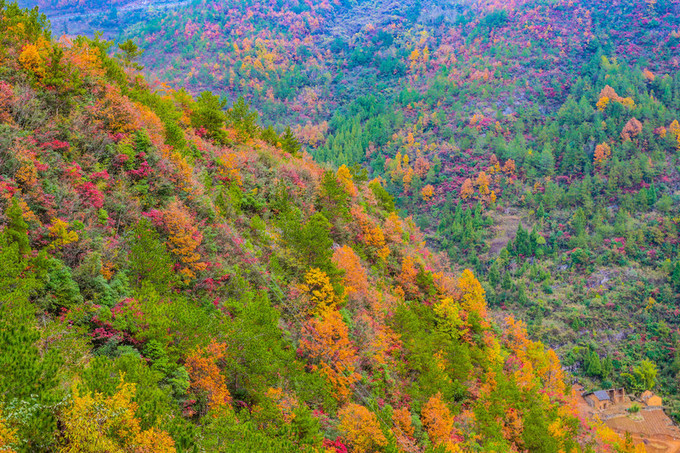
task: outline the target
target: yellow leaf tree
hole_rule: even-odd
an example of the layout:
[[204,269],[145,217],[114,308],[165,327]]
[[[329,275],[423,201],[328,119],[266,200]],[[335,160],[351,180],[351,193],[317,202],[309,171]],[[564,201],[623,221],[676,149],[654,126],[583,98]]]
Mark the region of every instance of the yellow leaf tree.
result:
[[59,249],[71,243],[78,241],[79,237],[75,231],[68,231],[68,223],[60,219],[56,218],[52,220],[52,224],[49,228],[49,233],[53,241],[48,248],[53,249]]
[[303,284],[298,285],[300,290],[310,298],[311,312],[316,313],[321,313],[329,309],[333,309],[337,307],[339,301],[331,283],[330,279],[326,273],[317,268],[312,268],[306,273]]
[[610,101],[610,98],[606,96],[600,98],[596,104],[596,106],[599,111],[604,111],[608,105]]
[[83,392],[77,383],[72,387],[72,402],[62,413],[60,418],[63,429],[64,444],[60,451],[64,453],[99,453],[103,452],[116,453],[132,452],[147,453],[172,453],[176,451],[173,440],[167,433],[153,428],[143,431],[140,427],[140,421],[134,416],[137,406],[133,401],[136,390],[135,384],[125,382],[122,375],[115,395],[108,397],[98,392]]
[[340,421],[339,428],[350,445],[352,452],[358,453],[371,452],[376,451],[388,444],[387,440],[381,429],[377,418],[375,414],[365,407],[354,403],[350,403],[342,407],[338,412],[338,416]]
[[465,321],[461,317],[461,308],[452,298],[448,297],[441,300],[434,308],[435,313],[441,321],[439,325],[439,329],[453,338],[458,339],[465,333],[466,325]]
[[481,285],[470,270],[465,269],[458,281],[458,288],[461,293],[461,305],[464,310],[469,313],[477,313],[483,326],[488,326],[487,315],[487,310],[485,298],[485,292]]
[[490,179],[486,173],[483,171],[481,171],[476,179],[475,184],[478,188],[479,193],[483,196],[488,195],[490,191],[489,189]]
[[45,75],[44,63],[37,44],[27,44],[20,54],[18,60],[21,66],[27,71],[35,75],[38,79],[42,79]]
[[347,166],[343,164],[338,170],[337,175],[338,180],[343,186],[348,195],[352,197],[357,197],[357,190],[352,178],[350,171]]
[[434,194],[434,188],[432,185],[428,184],[421,190],[421,194],[422,198],[425,202],[429,202],[432,198]]

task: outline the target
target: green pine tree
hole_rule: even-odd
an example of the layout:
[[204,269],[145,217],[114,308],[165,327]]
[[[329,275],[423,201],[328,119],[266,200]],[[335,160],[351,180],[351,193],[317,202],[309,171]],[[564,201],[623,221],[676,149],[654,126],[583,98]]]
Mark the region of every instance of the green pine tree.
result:
[[23,218],[23,213],[18,201],[17,197],[14,197],[6,212],[8,219],[8,225],[6,230],[9,240],[14,242],[18,245],[18,249],[21,254],[26,256],[30,251],[30,247],[28,235],[28,225]]
[[36,309],[29,299],[32,294],[41,287],[40,282],[34,277],[38,274],[31,271],[25,272],[31,265],[19,252],[19,243],[11,240],[7,233],[0,235],[0,260],[3,264],[0,268],[0,352],[0,394],[6,406],[5,413],[8,418],[16,417],[19,438],[24,440],[19,451],[26,452],[48,451],[54,443],[54,434],[56,430],[56,421],[50,408],[56,401],[55,378],[59,364],[58,357],[50,349],[39,351],[37,345],[40,335],[37,324]]
[[291,127],[287,127],[283,134],[281,138],[281,145],[283,150],[295,156],[300,152],[301,146],[299,142],[292,132],[290,128]]

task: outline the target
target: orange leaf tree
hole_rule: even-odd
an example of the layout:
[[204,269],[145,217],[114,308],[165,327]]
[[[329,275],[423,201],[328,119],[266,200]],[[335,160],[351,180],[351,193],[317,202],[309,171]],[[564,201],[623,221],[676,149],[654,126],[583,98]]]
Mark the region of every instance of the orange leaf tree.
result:
[[385,259],[389,255],[390,251],[386,244],[384,233],[376,221],[369,217],[366,213],[364,208],[356,205],[354,205],[351,210],[351,214],[361,229],[360,239],[368,248],[371,253],[381,259]]
[[206,264],[200,261],[200,256],[197,250],[202,241],[203,236],[193,223],[191,216],[188,211],[179,201],[175,201],[163,212],[163,220],[169,234],[168,243],[168,249],[175,257],[181,266],[180,273],[186,281],[195,278],[197,272],[206,269]]
[[473,184],[470,178],[467,178],[464,182],[461,187],[460,194],[461,198],[464,200],[468,198],[474,194],[474,189]]
[[516,170],[516,165],[514,160],[512,159],[508,159],[505,163],[502,170],[506,175],[510,176],[514,174]]
[[187,359],[185,365],[190,377],[190,388],[199,396],[206,399],[206,410],[219,410],[227,408],[231,403],[231,394],[227,388],[225,376],[221,372],[220,364],[225,360],[227,353],[226,348],[226,344],[213,342],[205,348],[194,351]]
[[397,443],[402,451],[417,451],[416,443],[414,438],[415,430],[412,423],[410,411],[405,407],[393,410],[392,417],[392,422],[394,426],[393,430]]
[[432,185],[428,184],[422,188],[421,193],[422,199],[426,202],[430,201],[432,198],[434,194],[434,188]]
[[634,100],[630,97],[624,98],[618,95],[612,87],[607,84],[601,91],[598,98],[597,107],[599,111],[604,111],[610,102],[616,102],[621,104],[630,109],[635,108],[635,104]]
[[421,415],[421,421],[431,441],[434,445],[444,447],[447,452],[460,452],[460,449],[451,438],[454,426],[454,420],[450,410],[443,401],[440,392],[430,398],[423,407]]
[[642,125],[640,121],[633,117],[626,124],[623,129],[621,133],[621,137],[624,141],[628,141],[642,132]]
[[0,411],[0,451],[7,453],[15,453],[15,451],[12,447],[17,441],[16,435],[16,431],[9,426],[4,419]]
[[360,259],[353,249],[346,244],[341,247],[335,249],[332,260],[337,267],[345,272],[343,280],[347,296],[352,299],[356,299],[367,296],[370,287],[365,270],[362,265]]
[[611,147],[607,143],[603,142],[603,143],[597,145],[595,150],[594,157],[594,162],[597,164],[602,164],[610,157],[611,153]]
[[338,310],[325,310],[317,317],[307,321],[303,327],[303,337],[301,343],[301,349],[309,358],[312,370],[320,372],[336,391],[338,400],[345,401],[350,396],[350,387],[361,378],[356,371],[356,367],[358,359],[354,348],[348,336],[348,329]]
[[401,270],[397,280],[405,294],[410,297],[417,297],[418,293],[417,278],[419,270],[413,258],[409,256],[405,256],[402,261]]
[[403,242],[403,222],[395,212],[391,212],[385,221],[384,226],[384,233],[387,240],[393,243],[400,244]]

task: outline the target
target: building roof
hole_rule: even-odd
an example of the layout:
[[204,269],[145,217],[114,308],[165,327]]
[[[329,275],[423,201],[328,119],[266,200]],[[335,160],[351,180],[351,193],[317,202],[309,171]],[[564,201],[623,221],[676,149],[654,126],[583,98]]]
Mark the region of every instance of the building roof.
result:
[[598,400],[602,401],[606,401],[610,400],[610,398],[607,392],[602,390],[597,390],[599,391],[594,391],[593,393]]

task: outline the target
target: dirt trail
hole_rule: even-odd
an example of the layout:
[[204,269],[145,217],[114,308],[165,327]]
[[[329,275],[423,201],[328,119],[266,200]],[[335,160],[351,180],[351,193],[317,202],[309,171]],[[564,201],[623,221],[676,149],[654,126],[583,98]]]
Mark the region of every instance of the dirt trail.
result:
[[490,244],[489,257],[496,257],[504,247],[512,240],[514,240],[518,226],[521,221],[526,228],[526,222],[518,214],[509,212],[505,214],[497,215],[493,215],[494,228],[494,238]]

